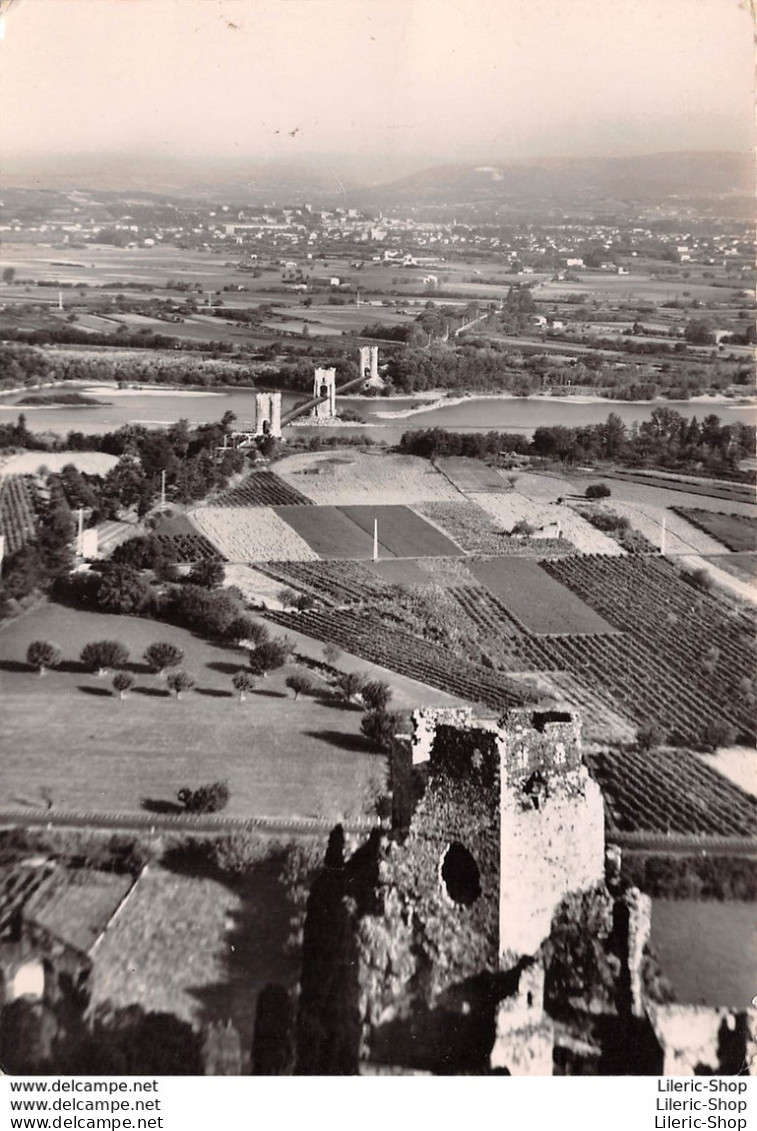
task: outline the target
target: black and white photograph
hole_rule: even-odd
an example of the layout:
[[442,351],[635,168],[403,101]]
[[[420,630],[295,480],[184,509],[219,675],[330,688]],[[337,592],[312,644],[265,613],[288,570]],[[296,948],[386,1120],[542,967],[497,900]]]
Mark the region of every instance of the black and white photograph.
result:
[[[750,4],[722,0],[0,0],[0,1074],[13,1079],[79,1079],[76,1121],[23,1126],[173,1127],[149,1092],[121,1097],[127,1122],[87,1122],[87,1079],[189,1077],[749,1077],[757,1074],[757,487],[755,341],[755,25]],[[657,1128],[690,1127],[691,1098],[657,1100]],[[727,1107],[703,1127],[746,1127],[745,1108]]]

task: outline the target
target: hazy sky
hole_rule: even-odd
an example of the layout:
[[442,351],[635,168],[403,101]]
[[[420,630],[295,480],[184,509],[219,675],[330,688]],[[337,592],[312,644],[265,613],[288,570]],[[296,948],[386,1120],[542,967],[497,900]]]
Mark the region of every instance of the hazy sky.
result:
[[509,160],[539,156],[640,153],[672,149],[750,149],[753,139],[754,30],[747,5],[736,0],[173,0],[14,0],[0,0],[7,17],[0,55],[0,153],[144,151],[153,154],[287,158],[319,152]]

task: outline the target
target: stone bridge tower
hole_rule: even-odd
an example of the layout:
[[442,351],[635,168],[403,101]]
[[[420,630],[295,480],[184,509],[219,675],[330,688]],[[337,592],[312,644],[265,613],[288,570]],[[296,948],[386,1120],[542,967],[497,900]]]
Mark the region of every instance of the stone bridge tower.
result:
[[361,346],[360,349],[359,367],[361,376],[365,377],[367,386],[373,388],[383,388],[385,383],[379,374],[378,367],[378,346]]
[[264,436],[281,437],[281,393],[255,393],[255,436]]
[[332,420],[336,415],[336,368],[316,368],[314,375],[313,396],[328,398],[313,407],[313,419],[318,420]]

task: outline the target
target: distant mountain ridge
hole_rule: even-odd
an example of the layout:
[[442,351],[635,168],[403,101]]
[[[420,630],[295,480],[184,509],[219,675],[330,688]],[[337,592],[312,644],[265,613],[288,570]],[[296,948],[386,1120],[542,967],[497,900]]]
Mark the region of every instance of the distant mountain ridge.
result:
[[419,166],[419,161],[339,155],[316,155],[288,161],[229,159],[173,158],[133,155],[78,155],[4,159],[1,188],[54,189],[82,189],[123,192],[136,190],[179,197],[245,203],[313,201],[328,205],[387,207],[397,204],[462,204],[479,202],[525,204],[539,202],[555,204],[606,199],[652,202],[671,197],[691,198],[722,195],[753,196],[755,183],[754,158],[750,153],[693,151],[606,158],[545,158],[520,162],[491,160]]
[[584,197],[652,200],[675,196],[683,197],[730,194],[752,194],[754,190],[754,157],[746,153],[682,152],[611,158],[546,159],[521,163],[441,165],[419,171],[400,180],[360,192],[358,197],[372,201],[388,200],[430,203],[436,201],[452,204],[479,200],[490,201],[512,199],[518,202],[543,198],[554,198],[555,202],[577,196]]

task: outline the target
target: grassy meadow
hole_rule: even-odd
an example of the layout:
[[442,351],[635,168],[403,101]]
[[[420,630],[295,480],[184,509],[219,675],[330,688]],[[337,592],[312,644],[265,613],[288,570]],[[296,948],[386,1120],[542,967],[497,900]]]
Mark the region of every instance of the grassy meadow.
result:
[[[56,810],[135,812],[148,805],[170,806],[179,788],[225,778],[231,789],[229,816],[356,816],[368,810],[385,785],[385,762],[359,735],[360,711],[306,696],[295,701],[284,683],[292,664],[257,681],[256,689],[241,703],[230,686],[233,673],[247,664],[242,649],[220,647],[175,627],[147,619],[77,611],[47,603],[0,629],[0,791],[6,808],[29,812],[45,807],[44,797],[51,794]],[[77,661],[87,641],[118,638],[128,647],[137,684],[122,702],[112,692],[110,677],[88,674]],[[196,685],[178,701],[166,690],[165,679],[151,673],[141,659],[145,648],[154,641],[172,641],[185,651],[183,667],[195,677]],[[26,667],[25,656],[30,640],[56,641],[63,650],[63,664],[41,677]]]

